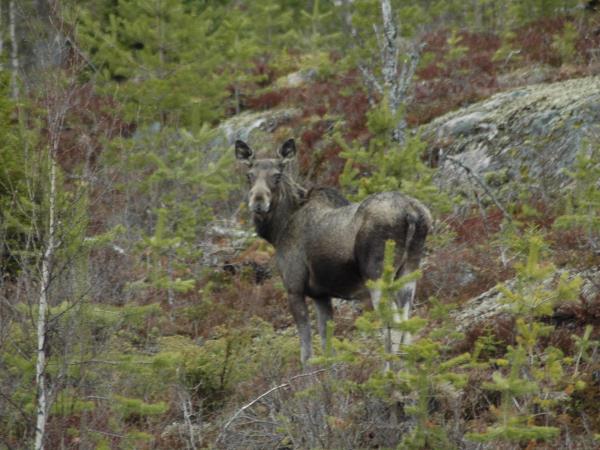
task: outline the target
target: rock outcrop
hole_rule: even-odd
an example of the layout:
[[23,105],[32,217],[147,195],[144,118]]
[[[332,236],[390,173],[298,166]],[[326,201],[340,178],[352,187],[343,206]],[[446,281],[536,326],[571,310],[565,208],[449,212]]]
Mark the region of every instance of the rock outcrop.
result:
[[[508,314],[508,305],[502,301],[503,295],[497,287],[495,287],[465,302],[453,316],[459,331],[466,331],[490,322],[505,314]],[[577,273],[573,271],[568,272],[570,279],[576,276],[580,276],[583,282],[581,288],[578,306],[587,309],[591,309],[600,311],[600,268],[594,268]],[[552,276],[543,282],[543,286],[553,287],[566,271],[562,269],[556,271]],[[563,316],[566,314],[565,305],[558,304],[554,315]],[[510,290],[514,285],[514,280],[508,280],[505,284]],[[562,317],[568,320],[569,317]]]
[[229,119],[223,122],[219,127],[222,137],[220,141],[216,144],[227,147],[231,147],[236,139],[240,139],[249,142],[258,151],[260,146],[264,145],[270,148],[276,143],[273,140],[273,133],[280,127],[290,123],[301,114],[300,110],[292,108],[263,111],[253,112],[245,112]]
[[569,181],[563,170],[570,167],[586,141],[594,143],[600,141],[600,77],[595,76],[555,83],[532,85],[497,94],[486,100],[437,118],[424,127],[424,137],[430,141],[433,149],[440,153],[439,181],[442,186],[453,191],[461,190],[467,177],[465,169],[456,164],[444,159],[444,155],[449,155],[492,184],[525,183],[532,192],[556,192]]

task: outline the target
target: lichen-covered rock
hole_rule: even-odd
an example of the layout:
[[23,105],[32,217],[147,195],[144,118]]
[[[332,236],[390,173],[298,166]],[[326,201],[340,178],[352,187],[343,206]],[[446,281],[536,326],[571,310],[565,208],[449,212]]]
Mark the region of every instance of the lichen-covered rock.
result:
[[498,86],[503,90],[505,90],[519,86],[537,84],[547,82],[551,80],[553,76],[556,76],[557,68],[546,65],[534,65],[532,66],[524,67],[511,72],[499,74],[497,78]]
[[223,136],[222,141],[217,144],[223,146],[232,146],[236,139],[240,139],[246,141],[258,150],[260,146],[272,147],[274,143],[273,140],[273,132],[282,126],[286,125],[301,114],[300,110],[291,108],[274,110],[254,112],[245,112],[232,117],[224,122],[219,126],[219,130]]
[[525,183],[532,192],[555,192],[562,188],[568,180],[563,170],[572,165],[584,141],[598,142],[600,134],[600,77],[596,76],[549,84],[532,85],[497,94],[486,100],[438,118],[425,126],[423,136],[430,141],[433,149],[441,153],[439,177],[441,186],[454,191],[463,189],[467,176],[464,169],[444,159],[444,155],[450,155],[470,168],[479,176],[501,172],[503,182]]
[[[453,316],[459,331],[465,331],[472,329],[497,318],[504,314],[508,314],[508,305],[502,302],[502,294],[498,288],[495,287],[465,302]],[[600,300],[600,268],[593,268],[577,273],[569,272],[570,279],[576,276],[582,277],[583,282],[580,292],[580,297],[578,301],[585,305],[588,309],[592,306],[600,308],[597,304]],[[544,281],[544,285],[550,286],[555,284],[566,271],[562,269],[556,271],[551,277]],[[504,283],[509,289],[514,286],[514,279]],[[560,312],[562,305],[558,304],[556,311]]]
[[275,82],[278,87],[288,88],[299,87],[309,83],[315,80],[317,76],[317,70],[313,68],[308,68],[293,72],[282,77]]

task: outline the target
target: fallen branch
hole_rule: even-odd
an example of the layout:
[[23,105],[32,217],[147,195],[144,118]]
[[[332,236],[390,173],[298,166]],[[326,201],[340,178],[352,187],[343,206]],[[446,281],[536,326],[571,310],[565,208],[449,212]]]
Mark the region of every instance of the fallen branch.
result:
[[236,411],[232,416],[225,424],[222,430],[214,443],[216,444],[219,442],[231,424],[246,410],[270,394],[278,390],[285,388],[290,387],[291,382],[297,379],[318,374],[326,371],[328,369],[320,369],[315,371],[307,373],[299,374],[291,378],[285,383],[275,386],[254,399]]

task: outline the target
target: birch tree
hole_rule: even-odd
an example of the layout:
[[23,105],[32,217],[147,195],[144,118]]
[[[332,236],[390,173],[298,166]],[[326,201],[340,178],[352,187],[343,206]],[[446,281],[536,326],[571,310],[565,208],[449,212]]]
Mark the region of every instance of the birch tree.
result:
[[[49,384],[48,372],[49,352],[49,324],[57,319],[51,315],[54,293],[64,280],[64,274],[73,262],[72,256],[65,253],[58,255],[62,246],[66,246],[73,228],[79,229],[76,216],[77,194],[73,196],[70,204],[65,209],[65,200],[61,198],[62,185],[58,156],[68,114],[70,114],[77,94],[76,70],[70,71],[59,68],[47,71],[39,76],[35,86],[29,86],[34,100],[21,94],[17,3],[11,0],[8,5],[8,24],[11,45],[10,60],[10,92],[15,105],[22,105],[17,111],[22,147],[13,149],[22,154],[23,172],[27,188],[20,192],[14,191],[13,211],[5,211],[12,223],[18,222],[15,211],[28,217],[18,225],[23,230],[28,230],[29,234],[25,248],[10,248],[12,256],[18,258],[20,273],[26,285],[37,286],[37,296],[28,298],[35,341],[35,377],[35,395],[32,404],[35,414],[33,434],[33,446],[36,450],[45,448],[48,418],[53,397],[62,374],[53,377],[52,385]],[[36,31],[29,22],[24,22],[23,29],[33,41],[36,37]],[[38,30],[43,34],[47,30]]]
[[[58,243],[57,238],[57,158],[60,142],[60,137],[74,92],[67,86],[64,91],[56,79],[57,82],[47,86],[46,95],[43,101],[46,111],[46,121],[48,133],[47,158],[49,165],[47,184],[48,199],[47,222],[44,226],[45,243],[43,257],[41,262],[40,289],[38,304],[36,380],[37,390],[35,445],[36,450],[44,448],[44,440],[48,411],[48,388],[46,382],[46,349],[49,296],[52,280],[54,258]],[[51,83],[54,77],[50,77]]]
[[47,229],[48,233],[41,269],[40,294],[38,304],[37,339],[36,381],[37,389],[36,421],[35,438],[35,449],[44,449],[44,440],[48,409],[46,381],[46,342],[48,302],[48,295],[50,284],[51,263],[54,255],[55,243],[56,186],[56,164],[55,157],[57,149],[56,140],[49,148],[50,173],[48,182],[49,186],[49,204]]
[[9,5],[9,29],[11,45],[11,67],[12,71],[11,78],[11,87],[13,99],[18,99],[19,95],[18,75],[19,71],[19,52],[17,32],[16,23],[17,19],[16,8],[16,4],[14,0],[10,0]]
[[4,52],[4,27],[3,12],[4,12],[3,8],[3,4],[4,3],[0,2],[0,71],[4,70],[4,66],[2,61]]

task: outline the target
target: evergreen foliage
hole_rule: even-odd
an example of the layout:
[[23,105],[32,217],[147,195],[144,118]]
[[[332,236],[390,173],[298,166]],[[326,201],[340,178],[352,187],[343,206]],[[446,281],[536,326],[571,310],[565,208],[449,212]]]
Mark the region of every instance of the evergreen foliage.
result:
[[[223,102],[227,94],[225,88],[229,80],[223,64],[226,56],[215,47],[215,23],[223,19],[221,13],[209,8],[198,14],[181,0],[169,0],[158,2],[151,0],[125,0],[117,3],[104,18],[97,19],[84,9],[77,27],[77,38],[90,51],[96,69],[104,79],[107,92],[114,93],[126,105],[126,119],[149,124],[157,121],[162,125],[199,126],[204,122],[219,119],[223,113]],[[118,84],[118,89],[115,93],[115,80]]]
[[[25,250],[27,237],[31,235],[32,222],[29,213],[33,206],[32,201],[28,193],[24,156],[20,149],[26,145],[30,145],[27,141],[34,136],[29,136],[22,124],[14,102],[10,100],[8,74],[0,72],[0,133],[3,137],[3,143],[0,147],[0,270],[2,274],[15,273],[18,264],[16,260],[17,254]],[[19,204],[23,205],[24,209],[15,207]]]
[[573,23],[567,22],[564,26],[562,33],[554,38],[552,46],[557,52],[560,58],[561,63],[572,63],[577,56],[576,47],[578,36],[579,35],[578,31]]
[[[462,336],[450,331],[447,311],[438,308],[437,319],[443,321],[438,330],[419,334],[419,338],[411,344],[402,346],[399,355],[390,354],[389,349],[379,348],[377,360],[394,369],[383,372],[374,371],[360,387],[349,381],[342,383],[336,382],[337,390],[348,392],[358,389],[383,401],[392,409],[401,406],[404,414],[410,417],[412,426],[399,443],[401,448],[453,448],[442,418],[431,412],[431,404],[441,397],[452,399],[457,399],[467,380],[464,369],[472,357],[467,353],[452,357],[447,357],[450,347],[447,338],[456,339]],[[381,339],[380,330],[394,329],[416,333],[422,331],[428,321],[419,317],[413,317],[398,324],[394,324],[391,303],[395,292],[407,283],[420,277],[420,273],[416,272],[396,279],[393,262],[394,248],[393,241],[387,241],[382,277],[369,285],[382,290],[380,306],[374,314],[364,313],[356,322],[357,329],[370,337],[369,341]],[[366,342],[360,341],[351,343],[332,338],[332,346],[335,352],[328,352],[324,357],[315,359],[317,363],[332,364],[347,364],[359,367],[365,363],[364,358],[370,351]]]
[[194,134],[184,129],[177,130],[168,128],[158,129],[152,127],[138,130],[138,138],[131,140],[123,140],[113,143],[117,159],[126,154],[124,170],[131,181],[127,184],[127,194],[138,204],[132,207],[133,221],[143,220],[135,232],[140,234],[137,251],[149,261],[149,271],[147,281],[130,285],[132,289],[152,287],[167,293],[169,304],[173,303],[175,294],[187,292],[195,288],[195,281],[188,268],[189,261],[200,258],[201,254],[198,243],[204,232],[204,227],[213,217],[213,205],[226,200],[228,195],[236,185],[229,179],[228,172],[233,156],[210,146],[218,137],[216,132],[205,125]]
[[588,146],[589,151],[582,150],[578,155],[574,169],[567,174],[573,179],[574,187],[567,199],[566,212],[555,220],[555,228],[580,228],[585,234],[589,245],[597,250],[600,243],[600,189],[598,183],[600,179],[600,148],[596,146]]
[[561,276],[556,287],[549,287],[546,280],[556,269],[550,264],[545,264],[540,261],[540,252],[543,242],[539,236],[532,236],[530,240],[530,247],[526,262],[516,266],[517,272],[516,284],[511,288],[500,286],[504,301],[516,318],[517,346],[508,346],[505,357],[495,361],[499,366],[506,369],[495,371],[492,376],[492,381],[485,384],[483,388],[501,393],[501,401],[498,409],[494,408],[493,412],[497,419],[497,424],[480,433],[471,433],[466,436],[474,441],[501,441],[518,442],[545,441],[556,437],[560,431],[557,427],[537,424],[534,409],[543,411],[543,415],[549,414],[554,402],[547,399],[553,397],[553,393],[564,389],[564,371],[565,361],[560,350],[550,346],[544,349],[540,347],[541,339],[548,336],[555,328],[546,324],[540,319],[551,316],[557,303],[573,301],[577,298],[581,284],[581,279],[568,280],[566,276]]
[[405,192],[422,201],[436,212],[446,212],[449,208],[450,202],[448,197],[435,186],[433,179],[434,171],[423,162],[422,158],[427,145],[418,134],[407,139],[406,143],[402,146],[392,141],[392,132],[399,119],[391,114],[385,99],[380,104],[368,112],[368,128],[372,135],[366,148],[357,142],[348,145],[338,133],[334,138],[343,150],[340,155],[347,159],[339,180],[341,186],[349,192],[349,199],[360,200],[373,193],[398,190]]
[[[390,1],[398,27],[399,65],[406,61],[412,44],[428,43],[417,70],[415,88],[397,113],[391,113],[390,98],[360,88],[361,66],[381,78],[381,1],[112,0],[0,1],[0,449],[33,447],[40,396],[38,323],[43,323],[44,378],[48,395],[44,448],[428,448],[503,447],[593,448],[599,439],[597,288],[594,282],[600,238],[600,146],[592,134],[566,175],[573,181],[561,198],[532,199],[526,175],[516,187],[507,168],[486,175],[487,186],[510,199],[510,222],[494,207],[454,202],[436,187],[435,155],[417,128],[408,131],[402,146],[391,138],[396,125],[404,120],[413,126],[502,89],[540,63],[555,79],[595,73],[597,43],[593,15],[574,0]],[[271,273],[272,250],[249,233],[229,141],[245,134],[259,143],[295,136],[300,144],[300,170],[317,183],[338,182],[353,201],[381,191],[400,190],[425,202],[437,222],[423,270],[396,279],[392,244],[386,245],[382,278],[367,285],[383,292],[378,310],[358,312],[359,306],[336,306],[337,325],[328,323],[326,345],[306,372],[299,367],[297,337],[291,328],[281,283]],[[468,300],[499,283],[501,313],[472,327],[455,319]],[[391,306],[395,291],[419,278],[416,316],[395,324]],[[411,331],[415,341],[390,355],[384,333]],[[269,108],[273,103],[293,112],[279,121],[243,112]],[[220,121],[237,115],[257,120],[240,129]],[[51,209],[55,217],[55,247],[47,253]],[[296,71],[312,75],[295,85],[287,76]],[[586,283],[572,274],[571,265],[585,270]],[[42,293],[48,300],[46,314],[39,315]],[[17,6],[15,18],[5,9],[9,2]],[[54,165],[56,190],[49,186]],[[18,95],[11,88],[11,78],[17,79]],[[263,95],[275,98],[272,102],[255,100]],[[327,178],[316,167],[328,166]],[[42,268],[50,268],[46,284]]]

